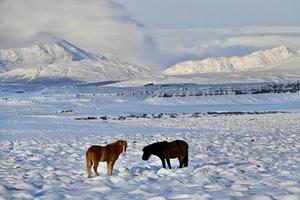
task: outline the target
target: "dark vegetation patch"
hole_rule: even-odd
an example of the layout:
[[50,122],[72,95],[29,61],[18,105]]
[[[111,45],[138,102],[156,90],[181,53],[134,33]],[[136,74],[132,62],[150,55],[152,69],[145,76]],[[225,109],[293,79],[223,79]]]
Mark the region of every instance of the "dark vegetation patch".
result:
[[239,111],[232,111],[234,112],[230,111],[232,112],[208,112],[205,114],[210,115],[253,115],[270,114],[284,113],[288,113],[290,112],[282,111],[247,111],[243,112]]
[[107,115],[96,117],[97,116],[79,117],[75,118],[75,120],[104,120],[102,121],[111,120],[116,120],[123,121],[121,120],[142,119],[159,119],[164,118],[162,119],[173,118],[194,118],[206,116],[220,116],[241,115],[256,115],[269,114],[288,113],[290,113],[286,111],[230,111],[226,112],[206,112],[200,113],[202,112],[188,113],[168,113],[148,114],[145,113],[141,114],[119,115],[120,116],[107,116]]
[[172,87],[161,88],[160,90],[155,91],[152,95],[152,97],[177,97],[200,96],[224,95],[234,95],[257,94],[263,94],[272,93],[276,94],[283,93],[295,93],[300,91],[300,82],[296,82],[292,83],[273,83],[251,84],[247,84],[225,85],[221,85],[209,86],[205,87],[198,85],[190,86]]
[[78,117],[74,119],[77,120],[96,120],[99,118],[95,117],[91,117],[93,116],[89,117],[91,116],[87,117]]
[[68,110],[61,110],[60,113],[70,113],[74,111],[70,109]]

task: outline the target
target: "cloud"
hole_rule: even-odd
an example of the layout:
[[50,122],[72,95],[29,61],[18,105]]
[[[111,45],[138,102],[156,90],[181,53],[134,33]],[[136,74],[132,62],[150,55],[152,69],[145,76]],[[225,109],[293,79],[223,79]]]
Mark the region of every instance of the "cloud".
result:
[[23,46],[34,43],[48,41],[55,37],[65,39],[78,46],[89,51],[98,53],[111,55],[136,64],[144,64],[157,66],[157,58],[159,54],[154,40],[147,30],[138,23],[129,17],[124,9],[119,5],[108,0],[13,0],[1,0],[0,7],[0,48],[5,48]]
[[259,49],[269,48],[280,45],[286,45],[294,50],[300,50],[300,27],[296,26],[253,26],[241,27],[207,28],[156,30],[157,31],[149,30],[131,17],[123,7],[109,0],[0,0],[0,48],[6,48],[23,46],[55,40],[55,38],[62,38],[83,49],[108,56],[109,55],[134,64],[143,65],[157,69],[164,68],[185,60],[194,59],[200,59],[208,57],[243,55]]
[[181,61],[193,59],[200,59],[209,57],[230,56],[241,56],[252,52],[258,50],[275,47],[276,46],[285,45],[294,50],[300,50],[300,27],[276,26],[250,26],[248,27],[215,28],[191,29],[181,29],[157,30],[153,32],[157,40],[159,47],[165,54],[169,55],[169,59],[164,61],[164,66],[171,66]]
[[225,47],[233,46],[236,45],[247,46],[251,46],[259,48],[263,48],[276,46],[285,45],[295,50],[300,48],[300,37],[298,36],[289,36],[273,35],[269,35],[259,36],[253,35],[255,36],[249,36],[229,37],[222,41],[220,41],[220,46]]

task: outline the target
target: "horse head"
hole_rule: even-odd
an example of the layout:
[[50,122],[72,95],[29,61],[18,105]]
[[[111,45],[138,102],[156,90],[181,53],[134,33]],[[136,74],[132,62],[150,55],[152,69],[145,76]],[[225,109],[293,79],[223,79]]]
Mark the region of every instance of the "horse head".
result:
[[148,151],[150,150],[146,147],[145,147],[142,149],[143,153],[142,159],[144,160],[148,160],[150,158],[151,154],[152,153]]
[[121,146],[122,150],[122,155],[124,156],[126,152],[127,146],[127,141],[121,140],[119,140],[119,145]]

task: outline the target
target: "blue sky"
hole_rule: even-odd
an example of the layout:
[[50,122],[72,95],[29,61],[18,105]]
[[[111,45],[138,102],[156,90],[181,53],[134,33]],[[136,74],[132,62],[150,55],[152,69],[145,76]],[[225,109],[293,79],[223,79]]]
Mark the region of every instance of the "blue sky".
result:
[[231,26],[269,26],[300,26],[300,11],[299,13],[300,4],[300,0],[114,0],[114,2],[118,3],[124,7],[129,12],[132,17],[149,28],[154,29],[202,28],[222,27]]

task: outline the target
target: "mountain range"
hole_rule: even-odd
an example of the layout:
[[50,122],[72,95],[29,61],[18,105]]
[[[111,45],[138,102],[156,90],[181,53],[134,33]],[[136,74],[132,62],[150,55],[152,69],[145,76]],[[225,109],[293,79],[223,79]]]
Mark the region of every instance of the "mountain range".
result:
[[270,49],[257,51],[245,56],[240,57],[236,56],[232,57],[227,57],[209,58],[201,60],[193,60],[189,61],[181,62],[165,70],[164,73],[168,75],[182,75],[202,73],[230,72],[234,72],[249,71],[266,69],[279,64],[294,56],[296,54],[290,50],[285,46],[281,46]]
[[4,83],[46,81],[68,81],[84,83],[91,82],[119,82],[124,85],[128,85],[132,86],[150,83],[209,83],[252,82],[281,81],[300,80],[300,52],[292,51],[287,46],[281,46],[270,49],[262,50],[240,57],[236,56],[230,57],[209,58],[201,60],[194,60],[182,62],[168,68],[161,73],[152,70],[145,67],[134,65],[114,58],[96,54],[85,51],[64,40],[57,40],[57,41],[19,48],[4,49],[0,50],[0,82]]

